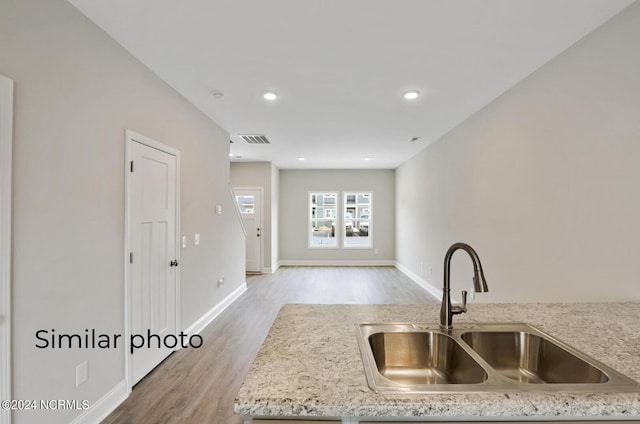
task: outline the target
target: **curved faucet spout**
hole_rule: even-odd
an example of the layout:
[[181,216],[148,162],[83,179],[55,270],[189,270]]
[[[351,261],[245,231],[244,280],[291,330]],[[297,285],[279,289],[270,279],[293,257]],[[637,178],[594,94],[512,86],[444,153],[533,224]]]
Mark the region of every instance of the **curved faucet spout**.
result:
[[465,243],[454,243],[448,250],[445,255],[444,264],[444,273],[443,296],[440,314],[440,327],[443,329],[452,329],[452,319],[453,315],[466,312],[466,291],[463,291],[463,306],[452,306],[450,295],[450,264],[453,253],[459,250],[463,250],[468,253],[472,260],[474,268],[474,275],[473,279],[475,292],[487,292],[488,288],[479,257],[473,248],[469,245]]

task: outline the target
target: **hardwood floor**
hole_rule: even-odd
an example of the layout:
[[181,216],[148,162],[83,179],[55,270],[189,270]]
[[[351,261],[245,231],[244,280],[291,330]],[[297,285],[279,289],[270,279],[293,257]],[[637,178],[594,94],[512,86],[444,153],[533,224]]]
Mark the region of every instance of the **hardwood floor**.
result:
[[317,303],[332,304],[355,303],[435,303],[440,302],[394,267],[285,267],[270,275],[247,276],[248,290],[201,333],[204,341],[202,347],[197,349],[184,349],[174,353],[135,386],[129,398],[104,420],[103,424],[133,424],[186,423],[241,424],[243,418],[233,413],[233,400],[243,381],[280,308],[287,303]]

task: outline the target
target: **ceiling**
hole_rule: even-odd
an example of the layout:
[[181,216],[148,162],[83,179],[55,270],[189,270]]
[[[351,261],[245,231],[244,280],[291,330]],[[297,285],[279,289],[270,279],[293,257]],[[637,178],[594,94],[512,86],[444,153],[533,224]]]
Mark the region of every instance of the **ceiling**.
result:
[[[230,134],[232,161],[270,161],[282,169],[316,168],[323,169],[395,168],[630,4],[633,0],[205,0],[68,0],[130,52]],[[242,134],[265,134],[271,144],[249,144],[238,137]],[[420,96],[411,102],[402,97],[407,90],[419,90]],[[262,96],[267,90],[279,94],[275,101],[266,101]]]

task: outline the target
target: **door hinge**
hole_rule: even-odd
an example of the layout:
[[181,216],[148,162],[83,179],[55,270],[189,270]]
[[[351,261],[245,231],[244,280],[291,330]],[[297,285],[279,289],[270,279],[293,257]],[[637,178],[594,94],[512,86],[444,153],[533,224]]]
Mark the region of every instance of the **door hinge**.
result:
[[134,172],[134,163],[132,160],[130,163],[130,172]]
[[133,264],[133,254],[131,251],[129,257],[130,264]]

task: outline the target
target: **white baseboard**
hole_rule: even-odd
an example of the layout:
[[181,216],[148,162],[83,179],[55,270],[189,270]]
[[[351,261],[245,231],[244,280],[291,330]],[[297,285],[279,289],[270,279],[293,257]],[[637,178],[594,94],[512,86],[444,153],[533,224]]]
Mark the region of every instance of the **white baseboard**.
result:
[[86,410],[72,421],[71,424],[98,424],[122,403],[128,397],[128,393],[126,381],[124,380],[119,383],[107,393],[94,403]]
[[281,260],[278,266],[395,266],[395,261],[391,260]]
[[280,262],[276,262],[272,267],[263,267],[263,274],[272,274],[276,272],[279,268],[281,266]]
[[200,318],[188,327],[185,331],[186,334],[191,335],[198,334],[229,306],[247,290],[247,286],[245,282],[224,299],[217,304]]
[[411,270],[396,261],[394,265],[399,270],[416,283],[422,287],[426,290],[437,299],[441,299],[443,294],[442,290],[431,284],[427,281],[411,271]]
[[[126,379],[119,383],[106,394],[70,423],[73,424],[97,424],[101,421],[126,400],[129,394]],[[228,296],[216,305],[208,312],[186,329],[185,333],[190,335],[197,334],[201,331],[238,298],[243,293],[247,290],[247,286],[245,282]]]

